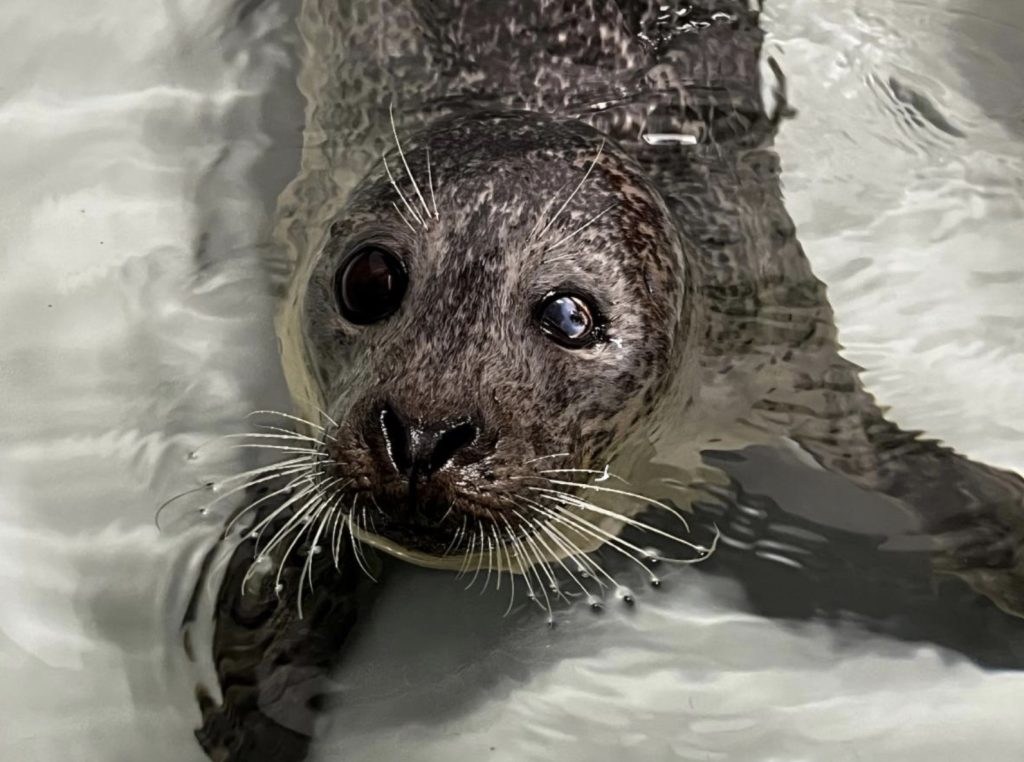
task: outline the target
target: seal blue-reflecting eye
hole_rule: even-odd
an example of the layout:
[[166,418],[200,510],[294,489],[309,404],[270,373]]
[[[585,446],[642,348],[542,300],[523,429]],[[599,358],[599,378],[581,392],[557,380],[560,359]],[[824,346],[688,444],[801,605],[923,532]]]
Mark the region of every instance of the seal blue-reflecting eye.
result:
[[538,307],[536,317],[542,330],[552,339],[558,343],[569,348],[579,348],[591,345],[599,338],[598,331],[597,309],[582,297],[574,294],[556,294],[549,295]]
[[408,277],[402,262],[393,253],[379,246],[368,246],[358,250],[347,258],[335,274],[334,283],[335,297],[340,312],[345,319],[355,324],[369,324],[386,318],[397,310],[407,289]]

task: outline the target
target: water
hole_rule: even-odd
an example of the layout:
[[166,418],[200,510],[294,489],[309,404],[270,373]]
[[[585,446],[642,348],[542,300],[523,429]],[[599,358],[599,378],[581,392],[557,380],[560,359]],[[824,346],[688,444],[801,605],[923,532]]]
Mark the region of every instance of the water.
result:
[[[0,54],[0,258],[0,448],[0,757],[23,759],[202,759],[191,733],[199,719],[192,688],[204,668],[183,658],[179,627],[210,531],[155,531],[152,514],[164,499],[233,469],[237,453],[187,457],[202,441],[244,428],[246,412],[286,404],[271,320],[277,257],[270,241],[276,196],[298,171],[303,104],[295,86],[298,44],[292,4],[186,2],[98,7],[53,0],[54,12],[9,0],[0,13],[6,42]],[[1017,759],[1024,737],[1017,708],[1024,689],[1021,625],[952,580],[935,590],[914,553],[882,553],[865,529],[882,501],[805,467],[793,454],[754,450],[743,459],[711,458],[744,486],[726,513],[708,501],[697,517],[720,523],[727,541],[711,564],[659,570],[666,583],[652,591],[638,570],[621,570],[639,605],[563,611],[554,630],[526,607],[503,619],[506,596],[465,591],[447,575],[393,565],[370,618],[338,670],[339,704],[322,718],[313,758],[377,759],[615,759],[630,751],[645,759]],[[1024,234],[1024,84],[1024,11],[1009,1],[770,3],[766,26],[798,112],[779,135],[787,203],[818,276],[827,283],[848,357],[867,368],[866,383],[903,427],[924,429],[981,462],[1024,469],[1024,403],[1015,385],[1023,369],[1024,273],[1016,253]]]

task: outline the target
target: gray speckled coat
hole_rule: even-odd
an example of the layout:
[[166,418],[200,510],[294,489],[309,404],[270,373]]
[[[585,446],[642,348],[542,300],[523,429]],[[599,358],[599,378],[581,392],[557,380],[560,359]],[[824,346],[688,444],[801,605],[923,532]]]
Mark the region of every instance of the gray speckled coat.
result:
[[[553,410],[550,430],[515,433],[508,463],[532,453],[531,436],[546,441],[559,436],[586,443],[588,466],[642,429],[652,447],[686,461],[706,447],[724,449],[788,439],[825,468],[892,499],[934,544],[938,569],[957,573],[1009,611],[1024,611],[1021,478],[964,459],[934,442],[898,430],[862,388],[856,367],[842,359],[824,286],[812,273],[784,208],[772,138],[786,106],[764,111],[759,12],[736,0],[703,0],[688,4],[619,0],[519,0],[513,3],[448,0],[306,0],[300,24],[309,49],[300,85],[309,99],[303,173],[284,196],[282,228],[296,270],[279,321],[287,373],[298,407],[310,417],[318,406],[341,416],[363,404],[344,390],[379,386],[401,400],[410,361],[431,380],[430,415],[444,414],[445,389],[466,387],[442,370],[483,367],[480,384],[500,408]],[[290,596],[246,599],[236,584],[252,555],[244,545],[232,558],[218,605],[214,654],[223,701],[204,699],[203,747],[216,759],[300,759],[305,753],[312,720],[300,710],[341,647],[364,594],[357,574],[342,574],[309,603],[305,619],[295,617]],[[553,173],[531,170],[533,160],[560,157],[568,177],[584,172],[601,144],[600,179],[556,232],[572,232],[611,197],[625,200],[616,228],[605,220],[574,242],[615,271],[605,279],[622,354],[597,357],[603,404],[586,409],[587,393],[573,386],[574,359],[487,348],[520,346],[525,338],[511,329],[485,346],[457,328],[491,309],[515,310],[519,296],[504,285],[508,267],[492,268],[475,251],[504,248],[505,266],[514,230],[528,230],[564,186]],[[453,197],[442,198],[436,240],[410,226],[419,248],[432,249],[436,258],[411,265],[480,286],[496,303],[472,296],[459,303],[442,287],[410,292],[411,304],[443,305],[456,319],[438,321],[412,307],[395,322],[394,336],[419,325],[418,340],[408,344],[378,333],[369,350],[326,313],[328,261],[364,221],[380,217],[388,189],[379,162],[384,153],[396,157],[388,112],[391,105],[415,175],[423,176],[430,141],[450,136],[431,167],[440,193],[465,193],[503,214],[501,225],[485,225]],[[537,379],[537,364],[565,363],[560,381],[544,392],[518,393]],[[486,177],[487,150],[500,170],[522,169],[518,192],[503,197],[501,173]],[[530,111],[493,122],[491,140],[480,142],[479,114]],[[471,227],[478,233],[461,248],[450,245]],[[289,577],[301,573],[297,562],[284,559]],[[576,275],[596,281],[609,269]],[[464,135],[459,119],[478,120]],[[355,367],[340,385],[338,368]],[[429,359],[449,352],[447,366]],[[453,204],[466,214],[452,221]],[[472,175],[476,185],[454,182]]]

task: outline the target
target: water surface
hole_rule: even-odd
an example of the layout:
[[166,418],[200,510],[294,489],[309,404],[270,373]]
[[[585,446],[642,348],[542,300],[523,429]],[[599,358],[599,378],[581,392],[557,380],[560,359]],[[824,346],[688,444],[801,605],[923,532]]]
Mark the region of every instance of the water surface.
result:
[[[191,734],[199,719],[192,691],[198,668],[183,658],[178,626],[211,531],[154,528],[154,510],[164,499],[238,467],[235,453],[187,457],[204,440],[243,428],[249,410],[287,406],[270,317],[277,251],[271,239],[276,196],[297,171],[304,107],[295,85],[297,48],[293,3],[170,2],[85,4],[54,0],[46,13],[25,0],[8,0],[0,11],[5,44],[0,51],[0,325],[0,717],[0,756],[21,759],[121,760],[202,758]],[[743,487],[723,507],[709,502],[699,512],[726,534],[721,555],[706,567],[668,570],[658,591],[634,574],[639,605],[562,611],[554,631],[527,607],[504,619],[505,596],[467,591],[449,575],[398,567],[338,674],[340,705],[325,716],[315,758],[384,759],[606,760],[631,752],[644,759],[1017,759],[1024,745],[1022,628],[955,580],[934,589],[913,555],[879,554],[877,544],[835,518],[872,510],[871,498],[807,468],[788,453],[756,452],[720,463]],[[1024,345],[1024,268],[1017,253],[1024,236],[1024,10],[1008,0],[789,2],[768,5],[769,52],[780,60],[798,113],[779,133],[786,201],[817,274],[828,284],[847,357],[867,368],[866,383],[903,427],[927,431],[984,463],[1024,469]],[[803,549],[820,547],[836,562],[802,563]]]

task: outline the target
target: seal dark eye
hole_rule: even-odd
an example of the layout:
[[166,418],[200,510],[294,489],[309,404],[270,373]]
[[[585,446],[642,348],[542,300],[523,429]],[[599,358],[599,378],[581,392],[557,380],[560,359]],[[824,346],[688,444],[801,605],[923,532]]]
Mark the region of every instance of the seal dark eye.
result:
[[576,294],[554,293],[545,298],[536,309],[535,316],[543,332],[557,343],[568,348],[583,348],[591,345],[600,339],[602,326],[597,308],[585,298]]
[[386,318],[397,310],[404,296],[408,283],[408,276],[401,260],[388,250],[378,246],[368,246],[359,249],[347,258],[335,274],[334,283],[335,296],[339,310],[345,319],[355,324],[369,324]]

